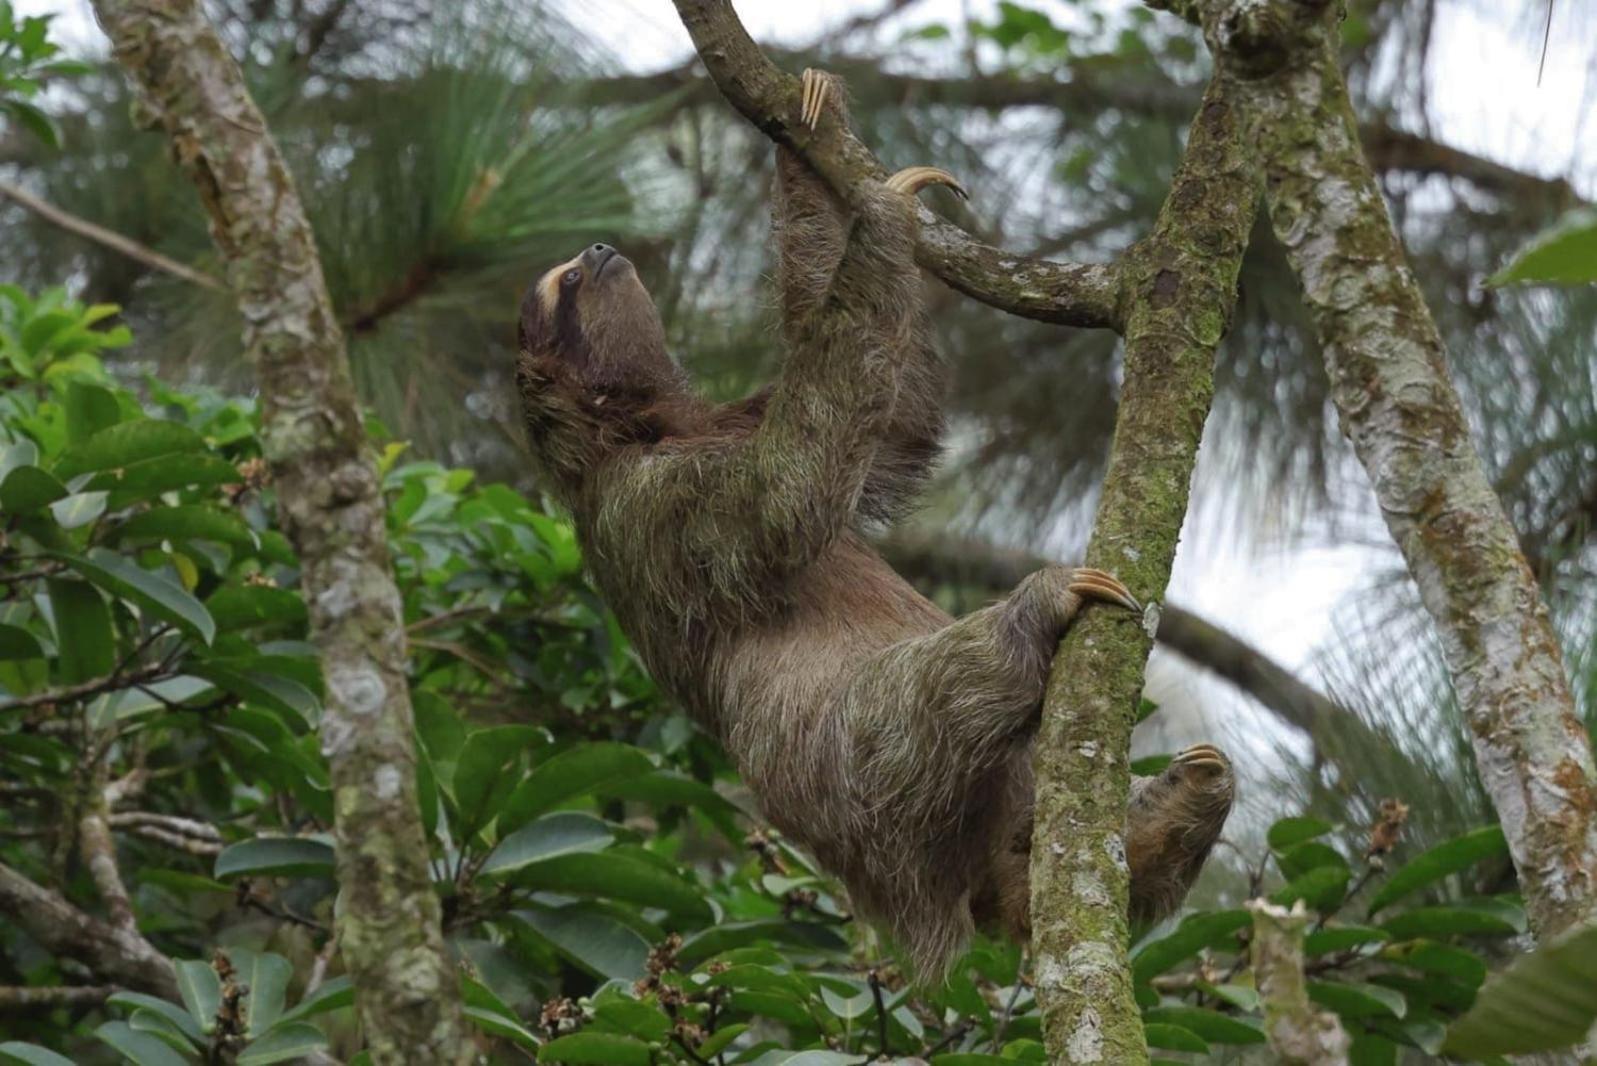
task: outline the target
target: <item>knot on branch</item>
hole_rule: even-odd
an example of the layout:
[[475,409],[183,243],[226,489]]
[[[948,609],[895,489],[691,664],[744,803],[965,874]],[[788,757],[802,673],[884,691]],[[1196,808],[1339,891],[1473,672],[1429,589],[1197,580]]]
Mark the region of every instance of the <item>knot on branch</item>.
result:
[[1317,40],[1316,30],[1323,15],[1331,5],[1331,0],[1234,0],[1212,7],[1213,20],[1206,35],[1214,52],[1241,77],[1251,79],[1267,77],[1285,68],[1297,52]]

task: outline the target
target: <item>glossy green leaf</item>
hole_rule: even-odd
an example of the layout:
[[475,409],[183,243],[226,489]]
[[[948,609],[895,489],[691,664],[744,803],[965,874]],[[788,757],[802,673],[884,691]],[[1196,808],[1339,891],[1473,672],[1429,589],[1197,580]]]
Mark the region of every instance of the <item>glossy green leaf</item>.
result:
[[652,1056],[648,1045],[639,1039],[623,1035],[585,1031],[558,1038],[542,1046],[538,1052],[538,1062],[567,1063],[576,1066],[650,1066]]
[[517,883],[542,890],[602,897],[662,908],[671,912],[709,918],[709,906],[695,887],[672,873],[632,856],[600,852],[562,855],[523,866],[513,875]]
[[695,1052],[703,1059],[712,1059],[723,1051],[740,1036],[750,1028],[747,1024],[721,1025],[699,1045]]
[[313,726],[320,718],[321,704],[314,694],[291,678],[261,670],[237,669],[215,661],[195,661],[187,665],[191,673],[239,697],[242,701],[287,714],[304,726]]
[[219,879],[243,876],[308,876],[333,877],[335,858],[332,846],[322,841],[308,838],[258,837],[231,845],[223,850],[215,860],[213,875]]
[[648,773],[655,768],[652,759],[640,749],[620,743],[599,742],[584,744],[556,754],[539,765],[514,789],[499,816],[500,827],[517,827],[562,803],[600,788]]
[[1262,1027],[1254,1020],[1224,1014],[1203,1008],[1179,1006],[1151,1008],[1143,1013],[1145,1023],[1163,1023],[1179,1026],[1194,1033],[1209,1043],[1241,1045],[1263,1043],[1266,1039]]
[[302,1058],[310,1053],[328,1045],[328,1039],[314,1026],[301,1022],[288,1022],[280,1025],[248,1045],[239,1052],[237,1059],[238,1066],[264,1066],[268,1064]]
[[602,977],[631,981],[642,977],[651,944],[631,928],[604,914],[579,906],[569,906],[557,909],[528,909],[515,912],[516,916],[540,937],[578,966]]
[[1597,208],[1578,207],[1569,211],[1552,226],[1537,235],[1515,255],[1507,266],[1488,279],[1487,285],[1502,285],[1514,283],[1588,284],[1597,281]]
[[1369,926],[1347,925],[1335,926],[1310,932],[1304,938],[1304,952],[1306,957],[1314,957],[1334,952],[1343,951],[1366,944],[1391,940],[1391,934],[1385,930]]
[[194,1041],[166,1014],[141,1007],[132,1011],[126,1020],[128,1024],[133,1030],[155,1036],[182,1055],[189,1056],[196,1054],[197,1045],[203,1046],[204,1040]]
[[85,381],[71,381],[67,387],[64,402],[68,440],[73,444],[81,443],[98,432],[121,421],[121,408],[115,394],[108,388]]
[[56,629],[58,664],[62,684],[74,684],[109,675],[117,663],[116,644],[110,609],[99,591],[87,582],[71,579],[52,579],[46,582]]
[[467,1019],[487,1033],[512,1040],[530,1049],[538,1047],[538,1039],[515,1019],[507,1014],[466,1005],[463,1012]]
[[195,486],[204,487],[243,482],[242,476],[233,464],[217,456],[205,452],[158,457],[99,472],[86,484],[88,489],[112,492],[121,500],[148,499],[169,491]]
[[216,1023],[216,1017],[221,1001],[221,988],[218,976],[210,963],[198,960],[176,960],[174,964],[180,995],[187,1010],[204,1033],[213,1033]]
[[1507,854],[1506,840],[1500,827],[1494,825],[1477,829],[1431,848],[1406,863],[1389,877],[1370,901],[1368,912],[1372,915],[1407,895],[1447,876],[1461,871],[1484,859]]
[[117,528],[115,535],[119,541],[144,541],[205,539],[253,550],[258,542],[250,527],[236,514],[205,505],[190,505],[154,507],[130,517]]
[[209,644],[215,636],[214,622],[202,604],[176,583],[163,576],[147,571],[106,549],[94,548],[85,557],[62,553],[58,557],[70,567],[107,592],[134,603],[142,610]]
[[293,976],[293,968],[288,959],[276,954],[239,948],[229,949],[228,954],[237,971],[237,980],[249,989],[244,1005],[246,1035],[252,1038],[260,1037],[275,1025],[283,1013],[288,985]]
[[219,631],[226,632],[244,629],[259,625],[279,625],[302,627],[308,618],[303,599],[294,590],[258,585],[228,585],[217,590],[204,602]]
[[1581,1040],[1597,1021],[1597,924],[1569,933],[1518,958],[1484,985],[1471,1009],[1450,1028],[1442,1052],[1455,1057],[1471,1059],[1495,1055],[1518,1055],[1566,1048]]
[[332,1010],[352,1006],[354,1002],[354,991],[351,979],[346,974],[325,981],[280,1018],[280,1022],[284,1023],[302,1020]]
[[593,1000],[595,1023],[607,1029],[620,1032],[648,1041],[664,1040],[673,1028],[672,1020],[653,1004],[640,1001],[617,991],[608,995],[602,994]]
[[36,637],[26,629],[6,623],[0,623],[0,661],[12,661],[42,658],[44,654],[43,648]]
[[643,802],[657,807],[672,806],[693,806],[711,812],[740,813],[737,806],[710,786],[678,771],[654,770],[635,777],[598,786],[594,791],[602,797]]
[[678,954],[678,960],[688,966],[733,949],[763,942],[783,944],[805,949],[825,951],[843,950],[847,943],[833,928],[813,922],[803,922],[780,919],[766,919],[738,922],[722,922],[688,936]]
[[462,837],[469,837],[497,816],[498,831],[504,833],[523,824],[524,820],[507,820],[508,806],[506,802],[519,776],[508,771],[528,747],[541,744],[543,733],[537,727],[514,725],[475,730],[468,735],[458,755],[452,782],[457,814],[451,828]]
[[1208,1043],[1191,1031],[1178,1025],[1157,1022],[1144,1024],[1147,1045],[1152,1048],[1201,1054],[1208,1054],[1210,1049]]
[[118,991],[107,999],[107,1004],[132,1010],[139,1009],[147,1010],[160,1015],[170,1021],[187,1037],[196,1042],[203,1042],[204,1036],[199,1024],[190,1012],[177,1004],[147,994],[129,991]]
[[1314,910],[1331,910],[1345,895],[1351,874],[1345,866],[1321,866],[1301,875],[1270,895],[1271,902],[1284,906],[1288,906],[1301,899]]
[[1328,833],[1334,828],[1332,824],[1321,819],[1303,816],[1279,819],[1271,825],[1267,835],[1267,841],[1270,848],[1277,851],[1284,851],[1304,842],[1315,839]]
[[1194,956],[1203,949],[1229,939],[1239,930],[1251,925],[1251,915],[1245,910],[1235,909],[1222,911],[1200,912],[1184,918],[1178,927],[1165,937],[1140,944],[1132,961],[1133,977],[1138,982],[1144,982]]
[[582,812],[564,811],[547,815],[522,827],[504,839],[486,859],[480,871],[483,876],[513,872],[531,863],[569,853],[599,851],[615,839],[611,828],[602,820]]
[[1476,906],[1454,905],[1414,908],[1398,914],[1381,924],[1396,939],[1469,935],[1513,935],[1523,931],[1523,925],[1514,921],[1500,911]]
[[67,495],[51,503],[49,509],[52,517],[61,529],[70,530],[89,525],[103,515],[107,506],[107,494],[103,492],[80,492]]
[[23,1066],[74,1066],[71,1060],[45,1048],[32,1044],[14,1041],[0,1042],[0,1063],[17,1063]]
[[186,1060],[164,1041],[154,1035],[135,1030],[125,1022],[111,1021],[103,1024],[93,1032],[96,1037],[113,1048],[136,1066],[187,1066]]
[[61,481],[51,474],[36,466],[23,466],[11,470],[0,484],[0,512],[13,515],[29,514],[44,508],[68,495],[68,491]]
[[1375,1016],[1389,1016],[1401,1020],[1407,1013],[1406,999],[1397,991],[1377,985],[1350,981],[1309,980],[1307,984],[1310,999],[1332,1010],[1344,1018],[1357,1019]]
[[1289,881],[1299,879],[1316,870],[1331,868],[1349,871],[1349,866],[1346,859],[1332,847],[1319,841],[1308,841],[1293,846],[1276,854],[1276,861],[1283,874]]
[[78,475],[129,466],[138,462],[178,454],[207,451],[204,441],[193,429],[176,422],[152,419],[144,419],[113,425],[95,434],[87,440],[69,447],[54,466],[54,473],[64,480]]

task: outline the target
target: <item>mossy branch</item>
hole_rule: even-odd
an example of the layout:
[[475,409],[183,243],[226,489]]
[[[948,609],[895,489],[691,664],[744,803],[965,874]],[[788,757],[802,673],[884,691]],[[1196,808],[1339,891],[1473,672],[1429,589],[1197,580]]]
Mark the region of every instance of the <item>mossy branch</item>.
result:
[[1126,958],[1129,877],[1124,836],[1129,782],[1129,746],[1148,656],[1186,511],[1197,450],[1212,396],[1214,355],[1234,309],[1236,280],[1259,198],[1259,179],[1225,78],[1210,83],[1189,132],[1187,147],[1152,234],[1130,249],[1120,264],[1126,317],[1124,382],[1105,481],[1086,564],[1116,573],[1150,608],[1142,621],[1105,609],[1089,610],[1068,633],[1054,662],[1036,749],[1036,813],[1031,856],[1031,877],[1034,968],[1050,1061],[1065,1063],[1145,1063],[1147,1054]]
[[300,559],[302,588],[325,677],[326,701],[319,729],[333,784],[340,898],[337,942],[356,989],[357,1005],[371,1058],[376,1063],[470,1063],[476,1054],[464,1026],[456,975],[446,955],[416,793],[412,721],[400,598],[390,567],[382,492],[352,384],[344,340],[329,299],[311,230],[291,177],[235,62],[194,0],[96,0],[95,10],[136,90],[139,116],[167,132],[179,163],[197,186],[244,322],[244,347],[257,372],[262,406],[261,442],[273,475],[281,518]]

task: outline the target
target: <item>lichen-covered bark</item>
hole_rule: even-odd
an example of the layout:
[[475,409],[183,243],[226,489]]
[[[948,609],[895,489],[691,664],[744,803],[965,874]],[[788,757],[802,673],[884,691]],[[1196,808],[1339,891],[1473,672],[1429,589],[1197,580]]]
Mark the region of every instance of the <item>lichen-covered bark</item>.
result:
[[[1220,79],[1210,84],[1190,131],[1186,152],[1152,234],[1130,251],[1122,264],[1125,347],[1124,381],[1105,485],[1085,562],[1117,574],[1144,602],[1154,603],[1165,593],[1185,512],[1198,445],[1211,400],[1214,356],[1234,306],[1236,279],[1259,197],[1258,176],[1242,138],[1228,83]],[[1067,635],[1052,670],[1036,752],[1036,812],[1031,865],[1034,972],[1051,1062],[1128,1064],[1147,1061],[1147,1053],[1126,959],[1128,883],[1124,830],[1129,781],[1129,743],[1156,617],[1140,623],[1123,612],[1088,610]]]
[[375,1063],[468,1062],[473,1056],[462,1025],[456,977],[446,959],[416,798],[412,733],[400,600],[390,569],[380,485],[350,378],[343,339],[326,291],[315,245],[294,185],[234,62],[194,0],[96,0],[95,12],[138,91],[138,109],[170,136],[176,158],[199,189],[243,319],[245,348],[257,371],[263,412],[262,438],[284,526],[300,557],[302,586],[325,676],[326,702],[320,730],[335,792],[340,951],[356,985],[358,1013]]
[[1369,475],[1385,519],[1437,627],[1451,678],[1471,730],[1479,772],[1505,830],[1534,929],[1544,937],[1597,915],[1597,780],[1586,732],[1577,718],[1557,642],[1536,583],[1470,437],[1457,394],[1448,378],[1440,336],[1410,269],[1356,135],[1354,117],[1336,55],[1339,6],[1322,0],[1209,4],[1203,18],[1212,49],[1238,77],[1239,103],[1265,169],[1271,222],[1300,281],[1323,347],[1344,431]]
[[1261,899],[1247,904],[1254,917],[1254,933],[1250,949],[1256,985],[1263,1003],[1267,1036],[1279,1062],[1290,1066],[1347,1066],[1351,1041],[1334,1014],[1319,1012],[1309,1000],[1303,965],[1303,939],[1309,916],[1300,901],[1291,911]]

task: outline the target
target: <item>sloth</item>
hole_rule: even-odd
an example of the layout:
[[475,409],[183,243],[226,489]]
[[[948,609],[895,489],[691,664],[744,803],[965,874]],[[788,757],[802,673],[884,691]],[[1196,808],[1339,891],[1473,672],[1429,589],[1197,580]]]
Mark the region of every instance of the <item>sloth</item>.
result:
[[[794,150],[778,146],[773,212],[784,363],[777,383],[740,401],[716,404],[700,397],[668,350],[660,318],[632,263],[611,246],[595,243],[535,281],[520,306],[517,377],[532,454],[547,487],[570,510],[592,578],[653,675],[729,752],[768,820],[845,884],[854,910],[888,931],[922,981],[943,979],[977,928],[1029,938],[1029,873],[1033,795],[1031,753],[1050,665],[1064,630],[1086,603],[1135,610],[1138,603],[1117,579],[1101,571],[1051,566],[1029,576],[1004,600],[955,620],[917,592],[874,551],[865,535],[909,508],[939,454],[947,370],[932,344],[915,263],[916,193],[933,184],[964,191],[946,170],[918,165],[864,185],[847,206]],[[1134,921],[1169,915],[1194,881],[1230,809],[1234,784],[1228,759],[1217,748],[1202,744],[1182,752],[1157,776],[1135,778],[1124,832]],[[847,122],[840,84],[832,75],[806,70],[798,103],[800,123]]]

